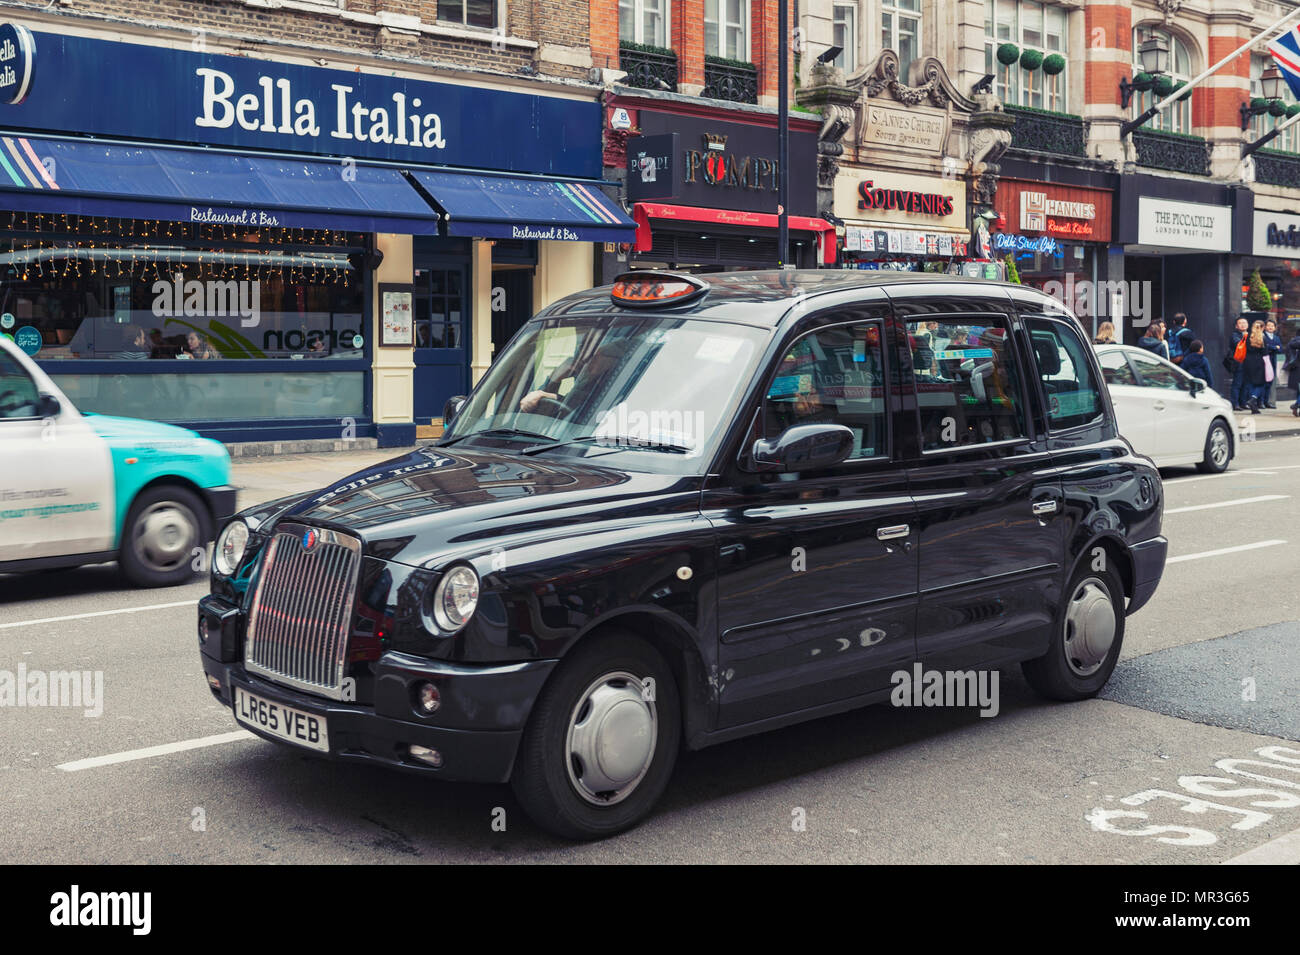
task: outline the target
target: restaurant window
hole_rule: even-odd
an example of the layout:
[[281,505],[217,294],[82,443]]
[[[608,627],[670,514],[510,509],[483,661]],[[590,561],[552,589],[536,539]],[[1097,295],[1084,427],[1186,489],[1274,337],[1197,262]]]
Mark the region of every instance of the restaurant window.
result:
[[449,22],[468,26],[492,29],[498,25],[498,0],[437,0],[437,19],[441,22]]
[[1052,56],[1065,57],[1067,37],[1067,12],[1064,8],[1026,0],[985,0],[985,72],[996,77],[996,93],[1002,101],[1009,104],[1061,112],[1067,111],[1067,88],[1068,66],[1053,75],[1040,63],[1035,70],[1027,70],[1018,59],[1008,66],[997,60],[997,49],[1005,44],[1014,44],[1023,58],[1025,51],[1032,51],[1044,60]]
[[0,243],[0,311],[13,316],[15,327],[33,328],[40,338],[34,357],[42,361],[109,360],[162,362],[233,359],[332,359],[364,357],[364,277],[357,267],[367,239],[363,234],[329,230],[251,228],[243,225],[174,223],[162,221],[0,211],[0,225],[9,227]]
[[619,0],[620,40],[665,48],[669,45],[668,30],[668,0]]
[[705,54],[746,62],[750,61],[750,0],[705,0]]
[[896,51],[899,58],[900,78],[905,83],[910,64],[920,56],[921,0],[881,0],[882,47]]
[[841,47],[841,51],[833,61],[834,65],[847,73],[851,73],[857,69],[857,3],[836,3],[833,7],[833,22],[832,45]]
[[[1175,35],[1161,30],[1154,30],[1150,27],[1138,27],[1133,30],[1133,69],[1134,75],[1142,70],[1139,53],[1140,44],[1154,33],[1164,35],[1169,42],[1170,56],[1170,71],[1167,75],[1176,83],[1187,83],[1191,78],[1192,60],[1188,45]],[[1193,133],[1192,118],[1192,97],[1188,95],[1163,110],[1149,120],[1148,128],[1187,134]],[[1131,102],[1131,117],[1135,118],[1164,98],[1153,89],[1136,93]]]

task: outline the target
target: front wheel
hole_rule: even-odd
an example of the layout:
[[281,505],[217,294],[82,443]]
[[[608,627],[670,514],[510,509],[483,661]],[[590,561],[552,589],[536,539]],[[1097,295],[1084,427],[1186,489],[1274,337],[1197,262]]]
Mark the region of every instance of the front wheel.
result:
[[1227,425],[1221,419],[1216,419],[1211,425],[1206,438],[1203,460],[1197,464],[1198,470],[1206,473],[1222,473],[1227,469],[1232,457],[1232,439]]
[[679,693],[671,670],[655,647],[629,634],[594,635],[565,660],[541,694],[524,733],[511,782],[516,795],[529,817],[539,826],[565,839],[583,840],[607,837],[632,827],[646,817],[665,790],[675,763],[681,728]]
[[1111,568],[1095,571],[1086,564],[1074,574],[1065,592],[1066,601],[1058,613],[1049,650],[1043,657],[1022,663],[1022,670],[1027,680],[1036,691],[1050,699],[1073,701],[1095,696],[1104,687],[1115,667],[1122,644],[1125,622],[1123,586]]
[[175,485],[159,485],[141,492],[132,503],[125,522],[119,552],[119,563],[127,579],[138,587],[172,586],[187,582],[196,574],[195,556],[209,538],[210,520],[204,503],[191,490]]

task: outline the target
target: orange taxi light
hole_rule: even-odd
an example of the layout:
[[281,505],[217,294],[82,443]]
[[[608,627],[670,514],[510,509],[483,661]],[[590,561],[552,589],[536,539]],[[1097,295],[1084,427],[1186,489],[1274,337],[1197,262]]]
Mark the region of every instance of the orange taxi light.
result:
[[615,280],[610,297],[617,303],[632,305],[649,305],[664,304],[681,301],[703,292],[706,287],[704,283],[692,277],[666,274],[640,272],[623,274]]

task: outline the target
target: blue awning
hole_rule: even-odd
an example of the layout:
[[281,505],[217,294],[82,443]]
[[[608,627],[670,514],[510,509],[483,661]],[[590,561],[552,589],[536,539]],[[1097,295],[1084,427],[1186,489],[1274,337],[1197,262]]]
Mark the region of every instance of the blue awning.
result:
[[398,169],[340,161],[247,156],[230,152],[45,139],[0,134],[0,205],[20,211],[272,227],[425,234],[438,233],[438,216]]
[[592,183],[554,180],[527,179],[412,169],[409,174],[427,193],[432,202],[446,214],[448,235],[492,238],[557,240],[630,243],[635,240],[636,224]]

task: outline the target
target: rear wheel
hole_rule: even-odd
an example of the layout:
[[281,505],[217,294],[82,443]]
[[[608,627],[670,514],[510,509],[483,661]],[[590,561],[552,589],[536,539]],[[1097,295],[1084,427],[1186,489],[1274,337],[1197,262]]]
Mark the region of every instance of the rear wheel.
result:
[[1199,470],[1205,473],[1221,473],[1226,470],[1232,458],[1232,440],[1228,426],[1220,419],[1215,419],[1207,433],[1203,459],[1197,466]]
[[125,522],[119,552],[120,565],[129,582],[142,587],[176,586],[189,580],[196,574],[194,560],[196,551],[204,546],[210,537],[210,519],[205,506],[195,493],[179,485],[159,485],[142,491],[132,503]]
[[1085,564],[1073,576],[1065,592],[1066,599],[1058,614],[1050,648],[1044,656],[1022,663],[1022,669],[1027,680],[1036,691],[1051,699],[1071,701],[1095,696],[1104,686],[1114,669],[1122,644],[1125,620],[1124,588],[1112,569],[1095,571]]
[[522,806],[535,824],[563,838],[581,840],[607,837],[634,826],[649,813],[666,788],[674,766],[681,729],[679,694],[671,670],[655,647],[638,638],[620,632],[594,636],[563,662],[537,701],[524,734],[511,783]]

